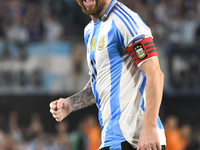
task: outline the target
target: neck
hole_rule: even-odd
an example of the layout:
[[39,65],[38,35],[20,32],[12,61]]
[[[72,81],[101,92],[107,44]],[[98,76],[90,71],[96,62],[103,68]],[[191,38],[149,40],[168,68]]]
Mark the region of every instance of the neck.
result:
[[94,23],[98,22],[105,13],[112,1],[113,0],[107,0],[106,4],[105,5],[100,13],[96,15],[90,15],[90,16]]

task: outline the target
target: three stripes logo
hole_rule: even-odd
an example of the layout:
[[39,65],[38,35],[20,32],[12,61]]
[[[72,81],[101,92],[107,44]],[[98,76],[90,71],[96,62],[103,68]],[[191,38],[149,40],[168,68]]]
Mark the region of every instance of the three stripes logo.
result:
[[94,66],[96,66],[96,62],[95,59],[93,60],[91,60],[91,64],[93,69],[92,78],[92,82],[96,81],[97,73],[96,67]]

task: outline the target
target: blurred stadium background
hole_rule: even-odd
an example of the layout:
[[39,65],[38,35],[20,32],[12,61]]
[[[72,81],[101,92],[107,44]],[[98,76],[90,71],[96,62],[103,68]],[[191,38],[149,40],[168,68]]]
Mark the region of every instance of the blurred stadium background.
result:
[[[89,79],[85,56],[85,47],[83,41],[83,31],[84,27],[91,19],[83,13],[75,0],[0,0],[0,150],[24,150],[28,149],[35,150],[62,150],[82,150],[86,149],[93,150],[100,144],[95,139],[99,139],[99,133],[95,138],[93,133],[98,133],[99,126],[96,124],[97,110],[96,106],[92,106],[87,109],[81,110],[70,115],[64,122],[64,127],[56,122],[51,115],[49,111],[49,103],[61,97],[66,97],[71,95],[82,89]],[[176,150],[195,150],[199,150],[200,132],[200,100],[199,102],[200,94],[200,0],[120,0],[139,14],[144,21],[151,29],[160,59],[161,68],[165,75],[165,83],[163,101],[160,112],[160,116],[168,132],[173,135],[176,139],[168,139],[169,143],[174,141],[183,147],[173,149]],[[91,128],[85,126],[85,124],[91,124]],[[172,132],[170,128],[178,129]],[[181,141],[179,138],[180,133]]]

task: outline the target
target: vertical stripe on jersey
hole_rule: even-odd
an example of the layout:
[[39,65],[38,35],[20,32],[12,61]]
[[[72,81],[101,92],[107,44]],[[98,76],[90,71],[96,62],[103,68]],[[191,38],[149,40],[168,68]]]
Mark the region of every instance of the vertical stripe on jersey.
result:
[[100,100],[99,95],[98,92],[96,95],[96,99],[99,99],[99,103],[97,103],[98,109],[98,117],[99,123],[101,127],[101,131],[104,129],[103,122],[101,108],[101,104],[100,106],[101,98]]
[[[95,58],[96,52],[96,47],[98,39],[99,34],[99,30],[101,26],[101,21],[98,21],[98,22],[94,24],[94,26],[92,36],[90,43],[90,61],[93,62],[93,74],[97,75],[97,72],[95,72],[96,68],[96,62]],[[92,85],[93,92],[95,96],[97,105],[99,110],[98,116],[100,125],[101,125],[101,129],[103,129],[102,115],[100,102],[102,101],[99,98],[99,96],[97,90],[96,84],[96,80],[93,80]],[[94,52],[92,52],[92,41],[93,37],[96,37],[96,40]]]
[[[110,99],[111,115],[112,117],[110,121],[109,122],[106,133],[104,144],[105,147],[108,146],[112,145],[111,148],[112,149],[112,146],[119,146],[118,144],[119,144],[124,141],[125,141],[125,139],[121,131],[119,124],[119,120],[121,116],[121,112],[119,99],[120,91],[120,83],[122,70],[123,62],[122,46],[116,44],[116,47],[108,47],[108,53],[110,61],[110,66],[111,84]],[[112,42],[116,42],[119,40],[115,33],[116,33],[117,29],[117,28],[113,21],[112,24],[108,33],[108,44]]]
[[84,41],[86,46],[87,46],[90,34],[89,36],[89,31],[91,30],[89,30],[85,33],[84,37]]
[[[95,80],[93,80],[95,84],[97,83],[95,83],[96,81],[95,82],[97,74],[96,67],[96,62],[95,58],[96,52],[96,47],[98,39],[100,26],[101,26],[101,21],[98,21],[98,22],[94,24],[94,26],[92,36],[90,43],[90,62],[93,68],[93,72],[91,73],[96,77],[91,77]],[[93,42],[93,38],[96,37],[95,45],[93,53],[92,51],[93,45],[92,47]]]
[[157,123],[159,129],[164,129],[163,125],[159,117],[158,116]]

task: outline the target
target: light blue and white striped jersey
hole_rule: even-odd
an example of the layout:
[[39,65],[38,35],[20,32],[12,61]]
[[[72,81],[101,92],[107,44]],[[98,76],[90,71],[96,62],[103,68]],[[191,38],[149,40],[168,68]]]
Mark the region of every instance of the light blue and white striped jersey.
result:
[[[134,12],[121,3],[115,0],[113,0],[109,7],[101,19],[95,23],[92,21],[85,27],[84,34],[85,43],[87,47],[87,60],[89,68],[89,73],[91,77],[93,93],[96,98],[96,103],[99,110],[98,116],[102,134],[101,136],[102,144],[99,148],[111,146],[110,149],[117,149],[120,147],[120,143],[126,140],[134,147],[137,148],[138,141],[142,126],[145,108],[146,84],[146,78],[144,74],[139,68],[143,61],[136,65],[126,49],[133,44],[147,37],[152,37],[150,29],[146,25],[141,19],[138,14]],[[166,141],[163,126],[158,116],[158,131],[160,138],[161,145],[165,145]]]

